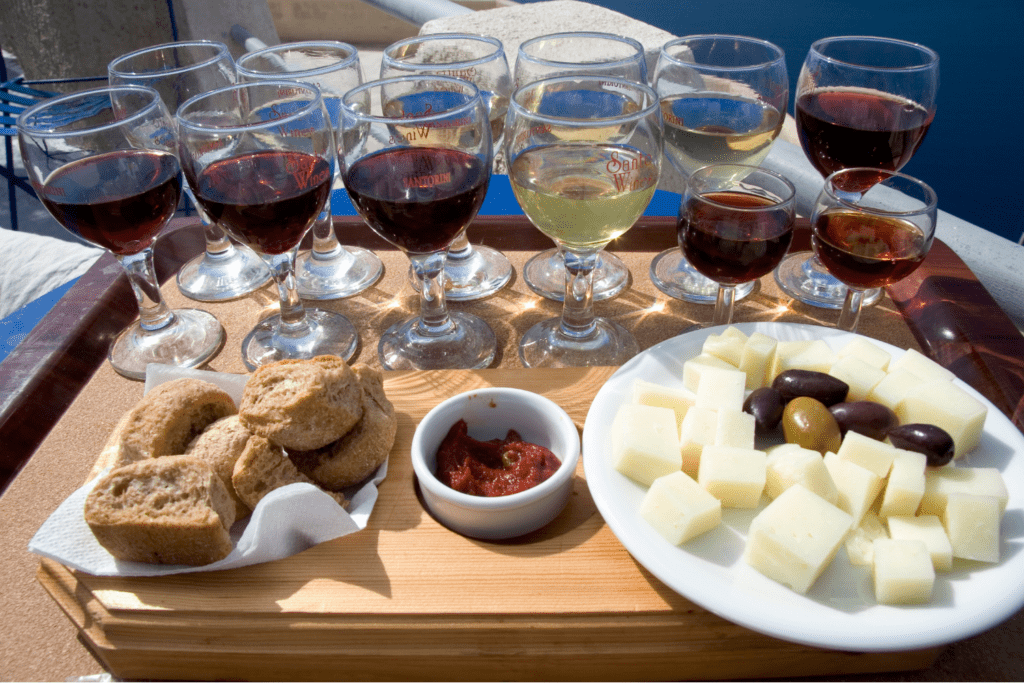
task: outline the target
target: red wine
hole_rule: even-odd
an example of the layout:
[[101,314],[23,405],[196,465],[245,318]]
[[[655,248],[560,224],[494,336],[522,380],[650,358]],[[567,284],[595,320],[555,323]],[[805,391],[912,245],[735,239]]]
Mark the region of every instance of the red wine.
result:
[[456,149],[421,147],[401,147],[387,149],[360,159],[349,168],[344,178],[344,184],[355,206],[369,226],[383,238],[407,252],[418,253],[432,253],[447,248],[476,215],[482,205],[489,181],[489,169],[479,157]]
[[[777,204],[765,197],[734,191],[709,193],[703,196],[714,202],[692,200],[682,208],[678,222],[679,242],[687,259],[699,272],[721,284],[735,285],[754,280],[772,271],[786,254],[792,241],[793,215],[782,208],[771,209]],[[737,211],[728,207],[736,207],[747,210]],[[750,210],[764,207],[760,212]]]
[[122,256],[135,254],[152,245],[160,231],[174,213],[181,192],[181,177],[177,158],[170,154],[147,150],[130,149],[97,155],[70,163],[57,170],[44,182],[40,196],[50,213],[69,231],[94,244]]
[[292,151],[264,150],[218,161],[206,167],[192,184],[197,198],[212,219],[220,224],[229,234],[258,252],[266,254],[282,254],[296,247],[325,206],[329,196],[332,177],[330,165],[324,158],[305,153]]
[[795,115],[799,137],[806,155],[823,177],[843,168],[866,167],[897,171],[906,164],[918,149],[933,119],[933,115],[920,106],[908,100],[879,93],[845,89],[812,90],[797,99]]
[[826,268],[839,280],[852,287],[865,289],[885,286],[900,281],[914,271],[926,257],[930,242],[921,229],[911,223],[894,218],[868,215],[849,211],[838,210],[821,214],[812,226],[812,239],[815,251]]

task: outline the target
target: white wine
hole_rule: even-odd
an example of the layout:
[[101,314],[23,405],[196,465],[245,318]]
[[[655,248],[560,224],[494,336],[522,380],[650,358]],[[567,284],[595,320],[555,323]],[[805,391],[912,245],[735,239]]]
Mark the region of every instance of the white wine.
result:
[[509,176],[513,190],[523,211],[535,226],[557,242],[580,248],[600,248],[629,229],[646,209],[658,184],[659,166],[650,156],[628,146],[605,144],[570,144],[537,145],[524,151],[510,165]]
[[661,102],[665,136],[665,152],[683,174],[689,175],[699,168],[711,164],[744,164],[756,166],[767,156],[773,142],[780,132],[784,121],[784,115],[768,104],[754,100],[721,93],[694,93],[663,98]]

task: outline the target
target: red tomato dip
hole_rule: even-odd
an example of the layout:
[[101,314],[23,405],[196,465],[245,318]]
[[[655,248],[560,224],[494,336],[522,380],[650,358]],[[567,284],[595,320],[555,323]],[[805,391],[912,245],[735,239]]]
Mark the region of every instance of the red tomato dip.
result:
[[549,478],[560,467],[560,460],[547,448],[523,441],[517,431],[509,430],[504,440],[479,441],[469,436],[467,424],[464,420],[459,420],[451,428],[439,447],[436,458],[437,464],[436,474],[439,480],[451,488],[467,494],[482,496],[502,496],[524,491],[537,485]]

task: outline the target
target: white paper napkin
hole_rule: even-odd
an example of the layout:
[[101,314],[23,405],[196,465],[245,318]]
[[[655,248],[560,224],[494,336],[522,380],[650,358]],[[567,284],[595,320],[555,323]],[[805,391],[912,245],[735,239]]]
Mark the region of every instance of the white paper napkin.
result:
[[[202,566],[160,565],[116,560],[98,543],[84,519],[84,502],[99,476],[71,494],[43,524],[29,543],[30,551],[75,569],[99,576],[156,576],[192,572],[212,571],[242,567],[288,557],[326,541],[365,529],[378,496],[377,486],[386,478],[388,464],[386,460],[371,478],[361,486],[344,492],[350,503],[347,511],[327,494],[311,484],[294,484],[279,488],[262,499],[250,516],[236,522],[230,531],[235,548],[228,556],[217,562]],[[147,368],[146,392],[166,381],[181,377],[202,379],[217,384],[239,403],[246,376],[176,368],[171,366],[151,365]]]

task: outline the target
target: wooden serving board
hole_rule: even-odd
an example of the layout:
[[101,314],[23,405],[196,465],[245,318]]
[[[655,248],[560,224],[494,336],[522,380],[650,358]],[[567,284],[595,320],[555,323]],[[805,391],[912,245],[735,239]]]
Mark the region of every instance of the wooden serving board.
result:
[[591,401],[615,368],[385,373],[385,387],[399,414],[399,427],[387,477],[366,530],[329,542],[284,560],[237,570],[156,578],[93,577],[44,559],[37,578],[80,630],[83,639],[114,675],[121,678],[220,679],[419,679],[749,679],[921,669],[931,665],[942,648],[908,653],[863,654],[827,651],[788,643],[741,628],[708,612],[673,592],[635,562],[604,523],[590,496],[581,462],[569,503],[560,516],[542,530],[507,542],[484,542],[461,537],[435,522],[420,502],[408,452],[418,420],[443,399],[460,392],[487,386],[514,386],[542,393],[563,407],[582,430]]

